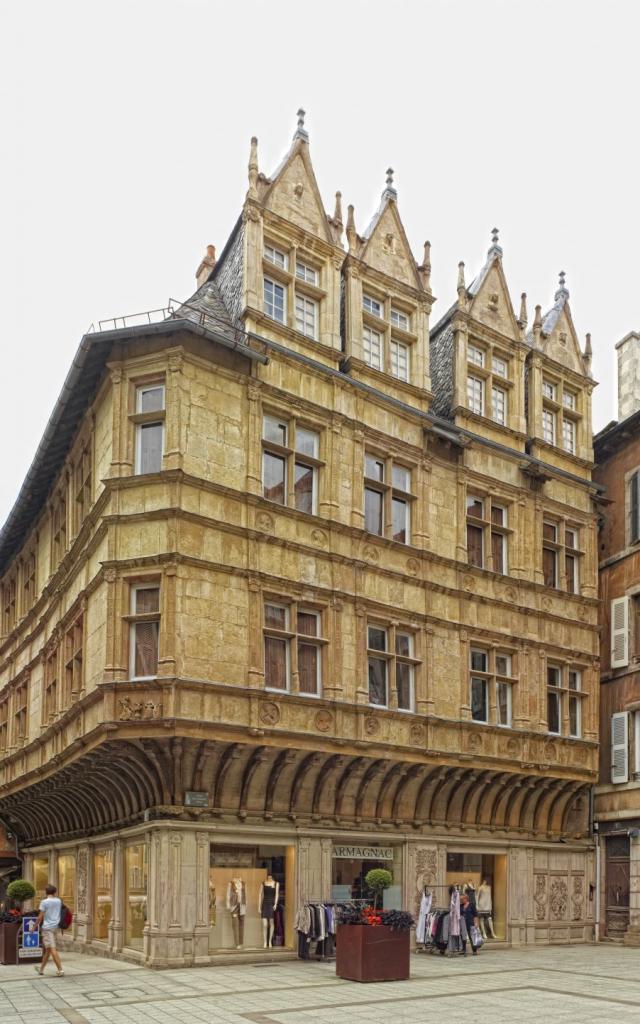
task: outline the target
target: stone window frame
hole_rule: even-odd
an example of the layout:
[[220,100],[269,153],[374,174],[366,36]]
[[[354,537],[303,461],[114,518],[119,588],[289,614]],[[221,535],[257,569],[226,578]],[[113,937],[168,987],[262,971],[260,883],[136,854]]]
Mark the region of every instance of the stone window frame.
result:
[[50,503],[51,542],[50,546],[51,568],[51,573],[55,572],[68,550],[69,546],[69,513],[68,490],[68,475],[65,469],[63,478],[56,487]]
[[[127,673],[130,681],[145,681],[157,679],[162,635],[162,578],[159,573],[126,577],[123,581],[127,589],[126,596],[126,606],[129,612],[122,617],[126,632]],[[147,675],[135,675],[135,665],[137,626],[146,622],[158,624],[157,637],[157,661],[155,674]],[[146,613],[138,612],[136,605],[136,596],[139,591],[158,589],[158,610]]]
[[2,625],[1,632],[3,636],[8,636],[13,630],[17,624],[18,618],[18,575],[17,568],[14,566],[5,576],[2,583],[1,592],[1,605]]
[[[305,515],[317,516],[321,500],[324,494],[326,461],[324,457],[325,437],[326,430],[325,425],[311,417],[296,415],[268,403],[264,403],[261,411],[260,424],[261,464],[261,489],[262,497],[271,504],[289,508]],[[270,454],[284,462],[284,502],[275,501],[265,495],[265,454]],[[296,504],[296,466],[311,468],[313,475],[312,509],[310,513]],[[297,450],[296,435],[297,430],[305,430],[317,435],[317,455],[313,455]],[[279,421],[286,429],[286,444],[281,444],[265,437],[265,422],[269,418]]]
[[[470,639],[468,668],[469,674],[469,702],[471,721],[480,725],[494,726],[500,728],[513,728],[514,715],[518,692],[519,676],[518,651],[515,646],[490,642],[485,639]],[[486,685],[487,719],[473,719],[473,708],[472,691],[474,678],[483,681]],[[500,685],[508,687],[509,699],[509,708],[508,721],[504,722],[500,720],[500,705],[498,699],[498,689]],[[481,653],[486,659],[486,670],[473,667],[473,653]],[[498,658],[509,658],[510,673],[499,672]]]
[[[545,718],[547,731],[550,735],[582,740],[584,733],[585,707],[589,698],[589,692],[585,690],[583,684],[589,668],[586,664],[561,657],[547,656],[545,660],[546,710]],[[559,731],[549,729],[549,721],[550,695],[554,695],[557,702],[559,722]],[[571,707],[572,701],[577,702],[578,712],[578,733],[572,733],[570,727]],[[550,682],[550,671],[558,672],[558,685]],[[578,687],[570,686],[572,673],[578,675]]]
[[73,507],[73,523],[74,537],[78,534],[94,503],[94,493],[93,489],[94,477],[94,438],[93,429],[84,433],[77,445],[71,459],[71,472]]
[[[132,470],[133,475],[151,475],[162,471],[166,444],[167,384],[165,372],[132,377],[129,382],[129,412],[128,419],[133,431],[133,447]],[[142,456],[142,443],[143,427],[161,425],[161,455],[159,468],[143,472],[141,468]],[[162,408],[143,412],[140,409],[143,392],[147,390],[152,390],[162,387]]]
[[22,615],[26,615],[31,609],[35,603],[37,598],[37,580],[38,558],[37,535],[26,548],[21,558],[21,611]]
[[[272,324],[286,327],[307,341],[316,342],[320,340],[322,324],[323,303],[327,296],[327,289],[323,286],[326,273],[326,261],[303,245],[277,236],[274,232],[268,231],[263,238],[262,270],[263,286],[263,312]],[[264,286],[267,280],[284,289],[283,304],[284,320],[279,320],[267,312]],[[314,330],[312,334],[298,328],[297,307],[298,295],[314,305]],[[268,246],[285,257],[284,266],[270,260],[265,253]],[[310,280],[308,273],[298,275],[298,264],[315,273],[315,280]]]
[[[328,622],[328,606],[320,602],[303,600],[299,597],[266,591],[262,594],[262,651],[264,688],[267,693],[295,695],[313,699],[321,699],[327,672],[327,654],[329,639],[326,635]],[[270,637],[284,644],[285,656],[285,688],[269,686],[266,679],[266,642]],[[317,648],[317,684],[315,692],[300,689],[299,653],[300,646],[312,646]],[[286,612],[285,629],[267,625],[266,614],[267,605]],[[318,630],[315,635],[302,632],[298,630],[298,615],[311,614],[316,616]]]
[[60,664],[60,645],[56,634],[44,648],[42,656],[42,684],[41,717],[42,726],[45,728],[55,720],[58,714],[59,708]]
[[61,710],[65,711],[75,703],[82,695],[84,691],[84,683],[85,663],[84,659],[86,618],[83,609],[71,619],[65,627],[60,642],[60,702]]
[[13,685],[11,718],[12,738],[12,746],[18,748],[24,746],[28,740],[29,728],[29,712],[30,680],[29,673],[25,672],[15,680]]
[[[542,517],[542,565],[543,585],[551,589],[579,596],[582,590],[583,565],[584,551],[581,545],[581,539],[583,535],[584,525],[567,518],[543,510]],[[555,585],[548,582],[545,576],[545,551],[549,552],[553,551],[555,556]],[[573,587],[568,586],[567,561],[568,557],[574,561],[574,583]],[[570,546],[566,543],[568,533],[573,533],[577,539],[577,545]],[[545,533],[545,527],[551,527],[555,528],[555,539]]]
[[624,477],[624,483],[625,493],[624,497],[625,519],[625,546],[630,547],[640,543],[640,464],[625,472]]
[[0,756],[8,752],[10,744],[10,713],[11,693],[10,686],[5,686],[0,693]]
[[[467,338],[465,344],[465,363],[466,369],[464,399],[466,409],[471,415],[478,416],[500,427],[509,428],[513,404],[510,394],[515,386],[513,374],[514,357],[507,347],[498,343],[473,336]],[[469,384],[470,379],[480,383],[482,411],[478,412],[470,403]],[[493,417],[494,406],[493,397],[494,388],[503,393],[505,414],[504,422]],[[499,360],[506,365],[506,376],[494,369],[494,360]],[[472,357],[472,352],[482,355],[481,363]]]
[[[374,445],[366,444],[364,455],[363,508],[364,530],[371,535],[384,538],[395,543],[411,546],[414,526],[414,509],[417,499],[414,488],[418,466],[403,458],[399,458],[394,455],[384,454]],[[367,492],[374,492],[382,496],[382,525],[381,532],[367,530],[366,518]],[[395,540],[393,533],[393,506],[394,500],[405,505],[407,515],[405,529],[407,536],[405,540]],[[409,490],[404,489],[394,482],[394,468],[409,472]],[[368,458],[383,466],[382,479],[368,475]]]
[[[467,550],[468,565],[504,576],[509,576],[509,560],[511,541],[515,531],[509,524],[513,514],[513,500],[498,493],[492,492],[483,487],[477,487],[468,482],[465,497],[465,546]],[[482,565],[469,561],[469,527],[482,530]],[[503,571],[494,568],[494,558],[493,539],[498,535],[502,538],[503,560]],[[481,501],[483,508],[483,514],[481,518],[469,515],[470,501]],[[502,523],[493,520],[493,508],[504,511],[504,518]],[[487,506],[491,510],[487,517]]]
[[[576,456],[580,446],[583,419],[582,404],[582,394],[578,387],[573,386],[560,374],[543,370],[541,378],[542,412],[542,439],[544,443],[556,448],[570,455]],[[545,437],[544,420],[544,412],[554,416],[554,440],[550,441]],[[565,446],[565,421],[573,423],[573,450]],[[553,397],[545,396],[545,386],[553,387]],[[573,401],[573,407],[566,404],[565,400],[570,395]]]
[[[419,673],[424,660],[420,656],[420,632],[416,627],[403,621],[387,619],[373,614],[366,617],[365,629],[366,659],[367,672],[366,681],[369,708],[380,710],[393,710],[408,714],[416,713]],[[385,704],[371,701],[370,672],[370,664],[372,660],[385,662]],[[398,674],[397,669],[399,665],[410,666],[410,707],[399,708],[398,695]],[[385,633],[385,649],[370,647],[370,632],[371,628]],[[405,654],[398,651],[398,636],[408,636],[411,641],[411,653]]]
[[[395,293],[384,290],[377,285],[363,282],[362,287],[362,300],[360,309],[362,340],[362,358],[366,365],[402,383],[412,383],[413,367],[415,362],[414,351],[418,338],[414,328],[418,311],[416,305]],[[380,366],[375,365],[366,359],[364,351],[364,328],[375,331],[380,336]],[[407,371],[406,378],[394,373],[391,344],[392,341],[406,349]],[[372,300],[380,306],[380,317],[365,306],[365,299]],[[400,322],[402,316],[408,320],[406,329]]]

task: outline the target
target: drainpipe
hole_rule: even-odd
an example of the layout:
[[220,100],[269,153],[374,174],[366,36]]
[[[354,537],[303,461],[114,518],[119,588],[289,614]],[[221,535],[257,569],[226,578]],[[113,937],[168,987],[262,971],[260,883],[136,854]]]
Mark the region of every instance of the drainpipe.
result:
[[599,828],[598,823],[594,823],[594,830],[596,841],[596,881],[595,898],[596,902],[595,909],[595,941],[597,944],[600,940],[600,914],[601,892],[601,846]]

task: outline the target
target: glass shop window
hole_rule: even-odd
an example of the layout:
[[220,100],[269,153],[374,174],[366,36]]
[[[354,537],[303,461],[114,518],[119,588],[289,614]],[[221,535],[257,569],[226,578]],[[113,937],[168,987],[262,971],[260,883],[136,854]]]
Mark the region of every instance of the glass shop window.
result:
[[379,868],[391,871],[393,883],[383,894],[383,909],[403,909],[402,898],[402,847],[389,845],[381,841],[374,840],[366,843],[335,842],[332,851],[332,880],[331,899],[336,902],[347,901],[352,899],[367,900],[373,905],[374,895],[365,882],[366,875],[370,870]]
[[36,896],[34,901],[34,905],[44,899],[45,895],[45,889],[49,881],[49,862],[48,857],[35,857],[33,863],[33,882],[36,892]]
[[111,849],[99,849],[94,852],[94,909],[93,938],[103,941],[108,940],[108,931],[112,913],[113,855]]
[[209,891],[209,950],[264,950],[268,953],[278,948],[289,949],[294,947],[295,848],[265,845],[229,846],[212,843],[210,847]]
[[504,940],[506,936],[507,876],[507,857],[503,854],[494,854],[459,852],[447,852],[446,886],[456,886],[461,893],[467,893],[471,903],[475,904],[481,932],[487,940],[495,939]]
[[142,950],[144,928],[147,918],[147,887],[148,873],[147,846],[143,843],[126,846],[125,854],[125,945],[132,948]]
[[58,859],[58,895],[62,901],[72,912],[75,916],[76,906],[75,888],[76,886],[76,857],[74,853],[60,855]]

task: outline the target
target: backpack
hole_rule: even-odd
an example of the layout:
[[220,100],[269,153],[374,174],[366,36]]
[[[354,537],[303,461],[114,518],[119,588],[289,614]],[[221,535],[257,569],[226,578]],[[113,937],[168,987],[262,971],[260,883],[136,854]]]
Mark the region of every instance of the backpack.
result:
[[63,903],[61,903],[60,917],[58,926],[61,930],[65,930],[69,928],[73,920],[73,915],[70,909]]

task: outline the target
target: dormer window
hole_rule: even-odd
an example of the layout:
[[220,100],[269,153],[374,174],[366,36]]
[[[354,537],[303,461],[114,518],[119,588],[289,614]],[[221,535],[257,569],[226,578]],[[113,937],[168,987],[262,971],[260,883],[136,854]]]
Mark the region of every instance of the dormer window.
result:
[[479,415],[484,415],[484,381],[472,375],[468,375],[467,380],[467,391],[468,405],[471,411]]
[[492,370],[493,374],[506,379],[508,376],[508,366],[507,361],[497,356],[493,356],[492,361]]
[[545,408],[542,415],[543,429],[543,440],[549,444],[555,445],[556,439],[556,417],[554,412]]
[[563,421],[563,446],[565,450],[571,454],[575,454],[575,423],[571,420],[565,418]]
[[317,338],[317,303],[313,300],[301,294],[297,293],[295,297],[296,315],[296,326],[297,330],[308,337],[315,339]]
[[566,389],[563,389],[562,403],[565,408],[572,411],[576,411],[576,394]]
[[468,345],[468,361],[473,364],[480,367],[484,367],[485,363],[485,354],[483,350],[473,345]]
[[409,346],[392,339],[390,344],[391,364],[391,371],[392,375],[403,381],[409,381]]
[[301,281],[316,286],[318,285],[318,272],[315,268],[300,260],[296,260],[296,278]]
[[506,425],[507,417],[507,394],[505,389],[492,385],[492,417],[494,421],[502,425]]
[[282,270],[287,270],[288,266],[288,255],[283,251],[269,244],[265,243],[264,248],[264,258]]
[[266,277],[264,279],[264,308],[266,315],[280,323],[286,324],[286,287]]
[[406,314],[392,307],[390,314],[391,325],[407,332],[410,330],[410,319]]
[[543,379],[542,390],[543,398],[552,401],[556,401],[556,385]]
[[363,345],[365,362],[374,369],[382,370],[382,337],[380,332],[366,326],[363,329]]
[[363,307],[364,311],[378,318],[382,319],[383,315],[383,306],[381,302],[365,294],[363,297]]

